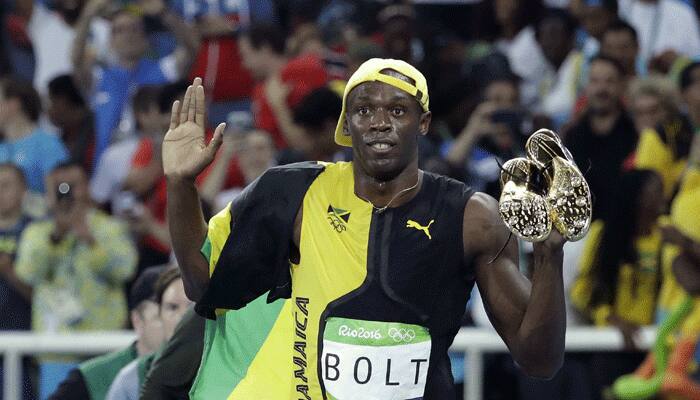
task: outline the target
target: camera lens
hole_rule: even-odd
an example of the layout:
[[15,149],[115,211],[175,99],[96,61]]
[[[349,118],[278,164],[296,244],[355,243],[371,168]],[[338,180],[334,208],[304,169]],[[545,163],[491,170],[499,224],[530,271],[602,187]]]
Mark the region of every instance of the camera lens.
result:
[[70,185],[68,183],[64,182],[63,182],[58,185],[58,191],[61,195],[65,195],[69,193],[70,189]]

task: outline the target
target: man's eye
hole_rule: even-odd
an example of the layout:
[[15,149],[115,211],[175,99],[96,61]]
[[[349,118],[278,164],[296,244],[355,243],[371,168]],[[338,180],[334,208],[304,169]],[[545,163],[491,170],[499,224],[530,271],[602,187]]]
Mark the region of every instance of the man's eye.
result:
[[395,116],[401,116],[405,114],[405,109],[402,107],[394,107],[392,110],[392,114]]
[[360,115],[366,115],[370,112],[369,111],[368,107],[358,107],[357,109],[357,113]]

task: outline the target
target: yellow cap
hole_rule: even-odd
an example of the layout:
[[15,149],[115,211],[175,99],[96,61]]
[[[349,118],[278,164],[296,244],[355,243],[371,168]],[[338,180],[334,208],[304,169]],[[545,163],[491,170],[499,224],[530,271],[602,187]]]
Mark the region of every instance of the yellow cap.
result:
[[[419,103],[424,111],[429,111],[429,99],[426,79],[421,72],[411,65],[402,60],[373,58],[363,63],[353,74],[348,81],[344,91],[342,102],[342,108],[335,133],[335,142],[340,145],[352,147],[351,136],[343,134],[343,126],[346,110],[346,100],[350,91],[361,83],[376,81],[382,82],[388,84],[406,92],[414,96]],[[380,72],[387,69],[395,71],[413,80],[415,85],[409,83],[390,75]]]

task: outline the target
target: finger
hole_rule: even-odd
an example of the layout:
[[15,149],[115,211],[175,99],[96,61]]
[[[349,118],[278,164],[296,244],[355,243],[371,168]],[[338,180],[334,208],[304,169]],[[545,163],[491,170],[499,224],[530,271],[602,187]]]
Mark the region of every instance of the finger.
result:
[[213,136],[206,149],[207,156],[211,159],[213,159],[221,145],[223,141],[223,134],[225,130],[226,123],[220,123],[216,128]]
[[196,124],[204,128],[205,122],[205,112],[206,114],[204,88],[202,85],[198,85],[195,89],[196,106],[195,109],[195,117],[194,119]]
[[[190,94],[190,101],[188,111],[188,118],[187,120],[191,122],[195,122],[195,117],[197,105],[197,99],[196,92],[198,87],[201,87],[201,85],[196,85],[192,84],[192,90]],[[195,82],[197,81],[195,78]]]
[[187,87],[180,111],[180,122],[181,124],[187,122],[191,96],[193,87],[191,85]]
[[179,124],[180,102],[181,101],[177,100],[173,102],[171,113],[170,124],[169,129],[171,130],[176,128]]

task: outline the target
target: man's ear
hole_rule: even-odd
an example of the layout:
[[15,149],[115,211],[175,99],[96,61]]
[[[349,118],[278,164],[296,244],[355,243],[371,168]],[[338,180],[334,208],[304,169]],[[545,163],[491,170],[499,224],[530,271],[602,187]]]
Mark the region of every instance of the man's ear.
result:
[[133,326],[134,330],[137,334],[140,334],[143,328],[143,322],[141,317],[136,309],[135,309],[129,312],[129,314],[132,326]]
[[419,123],[419,133],[424,136],[428,134],[431,120],[432,118],[432,114],[430,111],[426,111],[421,115]]

